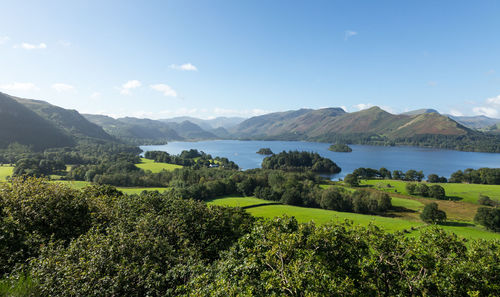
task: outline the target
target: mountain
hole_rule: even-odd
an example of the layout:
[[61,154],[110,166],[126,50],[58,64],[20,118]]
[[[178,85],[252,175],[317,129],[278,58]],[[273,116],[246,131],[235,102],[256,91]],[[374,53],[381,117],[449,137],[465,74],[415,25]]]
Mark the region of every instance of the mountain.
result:
[[401,114],[405,115],[409,115],[411,116],[430,113],[435,113],[439,114],[439,112],[437,110],[433,109],[417,109],[419,110],[415,110],[402,113]]
[[80,138],[91,138],[110,141],[115,139],[107,133],[99,126],[89,121],[83,116],[75,110],[70,110],[55,106],[44,101],[11,97],[43,118],[49,121],[57,127],[65,131],[73,137]]
[[167,123],[157,120],[133,118],[134,117],[127,117],[116,119],[107,116],[86,114],[84,116],[90,121],[102,127],[108,133],[118,138],[126,141],[130,143],[139,144],[153,143],[157,144],[169,141],[212,139],[217,139],[218,137],[212,133],[204,130],[197,125],[188,121],[184,121],[180,123]]
[[127,142],[136,144],[157,143],[164,143],[173,140],[184,140],[184,138],[178,135],[170,126],[158,121],[147,119],[141,119],[129,117],[115,119],[108,116],[85,114],[83,116],[91,122],[100,126],[108,133],[118,138]]
[[412,116],[403,114],[395,115],[387,112],[376,106],[368,109],[356,112],[348,113],[339,108],[330,108],[315,110],[305,109],[269,114],[251,118],[243,122],[230,132],[240,138],[263,139],[302,140],[325,141],[334,141],[340,138],[345,140],[356,141],[362,138],[369,142],[370,139],[383,139],[388,140],[402,138],[409,138],[419,135],[451,135],[455,136],[469,134],[470,130],[450,119],[437,113],[420,113]]
[[58,147],[71,146],[75,144],[75,140],[65,131],[50,121],[41,116],[17,101],[15,98],[0,92],[0,148],[4,148],[10,144],[15,142],[33,147],[36,150],[41,150],[52,147]]
[[208,131],[213,130],[219,128],[229,129],[239,124],[245,120],[245,118],[239,117],[219,117],[212,119],[207,120],[191,117],[183,116],[185,117],[178,117],[167,119],[163,119],[159,121],[170,123],[181,123],[185,121],[188,121],[197,125],[203,129]]
[[494,125],[498,124],[500,123],[500,119],[493,118],[487,117],[483,115],[479,116],[455,116],[449,115],[447,116],[456,121],[469,128],[476,129],[487,129]]

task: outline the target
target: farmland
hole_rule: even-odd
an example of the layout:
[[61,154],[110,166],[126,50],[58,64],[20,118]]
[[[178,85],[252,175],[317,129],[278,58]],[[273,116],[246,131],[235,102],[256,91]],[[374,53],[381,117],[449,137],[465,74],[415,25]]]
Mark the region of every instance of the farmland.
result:
[[135,165],[139,168],[146,171],[148,170],[152,172],[153,173],[157,173],[163,170],[172,171],[179,168],[181,168],[184,166],[179,165],[164,163],[156,162],[153,160],[148,159],[144,158],[141,158],[141,163]]

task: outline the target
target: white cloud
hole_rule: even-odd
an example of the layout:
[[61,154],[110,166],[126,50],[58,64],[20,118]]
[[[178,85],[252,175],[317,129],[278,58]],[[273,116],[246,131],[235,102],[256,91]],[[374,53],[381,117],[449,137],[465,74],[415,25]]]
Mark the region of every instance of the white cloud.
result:
[[343,33],[345,34],[344,39],[345,40],[349,39],[349,38],[354,36],[359,34],[358,33],[358,32],[350,30],[347,30]]
[[450,115],[455,116],[463,116],[463,113],[455,109],[451,109],[449,112]]
[[137,80],[130,80],[122,85],[120,92],[121,94],[125,95],[129,95],[131,94],[131,90],[139,87],[142,86],[141,82]]
[[47,47],[48,46],[44,43],[36,44],[25,43],[20,44],[22,45],[15,45],[14,48],[22,48],[27,50],[42,49],[46,49]]
[[180,70],[185,71],[198,71],[197,67],[190,63],[184,63],[186,64],[179,65],[173,64],[169,66],[172,69]]
[[437,82],[433,81],[430,81],[427,83],[429,86],[433,86],[432,87],[437,85]]
[[52,84],[51,88],[57,91],[58,92],[63,92],[70,91],[74,90],[74,87],[72,85],[61,83],[54,83],[56,84]]
[[482,106],[484,107],[474,107],[473,110],[474,114],[478,115],[482,115],[490,117],[495,117],[498,115],[498,111],[494,108],[490,107],[486,107]]
[[490,98],[489,98],[485,101],[489,104],[496,105],[500,105],[500,94],[499,96]]
[[0,89],[2,89],[8,91],[35,91],[40,89],[34,84],[32,83],[27,83],[13,82],[15,83],[0,85]]
[[95,92],[91,94],[90,97],[90,98],[95,99],[99,99],[101,97],[101,93],[97,92]]
[[177,92],[174,90],[169,86],[165,84],[157,84],[153,85],[149,85],[152,89],[163,93],[164,96],[171,97],[177,97]]
[[358,110],[362,110],[367,109],[374,106],[373,104],[369,103],[368,104],[360,103],[361,104],[353,105],[353,107],[354,107],[358,109]]
[[346,106],[339,106],[346,112],[348,112],[348,110]]
[[0,45],[7,43],[10,39],[8,36],[0,36]]

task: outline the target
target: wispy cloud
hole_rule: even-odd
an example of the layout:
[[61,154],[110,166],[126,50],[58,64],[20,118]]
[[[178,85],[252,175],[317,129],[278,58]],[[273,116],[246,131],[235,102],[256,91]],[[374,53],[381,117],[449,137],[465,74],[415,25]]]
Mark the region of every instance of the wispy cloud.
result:
[[177,92],[169,86],[165,84],[157,84],[153,85],[150,85],[151,89],[161,92],[164,96],[171,97],[177,97]]
[[0,89],[7,91],[35,91],[40,89],[33,83],[27,82],[15,82],[13,83],[0,85]]
[[97,92],[93,92],[90,96],[90,98],[95,99],[99,99],[101,97],[101,93]]
[[23,43],[19,45],[15,45],[14,48],[20,48],[28,50],[42,49],[46,49],[47,47],[48,46],[44,43],[35,44],[27,43]]
[[7,43],[10,39],[8,36],[0,36],[0,45]]
[[141,82],[137,80],[130,80],[123,84],[120,90],[120,93],[123,95],[129,95],[131,94],[131,90],[139,87],[142,86]]
[[353,107],[354,107],[358,109],[358,110],[362,110],[367,109],[374,106],[374,105],[370,103],[364,104],[366,103],[359,103],[361,104],[353,105]]
[[495,117],[499,116],[500,102],[500,95],[498,95],[498,96],[486,99],[484,104],[480,106],[477,106],[472,109],[474,114],[479,115],[484,115],[490,117]]
[[463,116],[463,113],[458,110],[455,109],[451,109],[449,112],[450,115],[455,116]]
[[58,92],[62,92],[71,91],[75,89],[74,86],[68,84],[60,83],[54,83],[56,84],[52,84],[51,88],[57,91]]
[[359,34],[358,33],[358,32],[350,30],[346,30],[344,33],[344,40],[347,40],[352,37]]
[[428,81],[428,83],[427,84],[432,87],[436,86],[438,83],[435,81]]
[[170,65],[169,68],[177,70],[188,71],[198,71],[197,67],[194,65],[190,63],[186,63],[184,64],[178,65],[174,64]]

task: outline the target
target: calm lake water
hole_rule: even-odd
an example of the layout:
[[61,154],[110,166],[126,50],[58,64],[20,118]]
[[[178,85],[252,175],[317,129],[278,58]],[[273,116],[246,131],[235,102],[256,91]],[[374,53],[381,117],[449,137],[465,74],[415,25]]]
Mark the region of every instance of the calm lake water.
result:
[[215,141],[185,142],[172,142],[165,145],[158,145],[140,146],[145,151],[158,150],[167,152],[171,154],[179,154],[182,150],[195,149],[216,156],[225,157],[235,162],[243,169],[260,168],[264,156],[255,153],[261,148],[269,148],[275,153],[292,150],[315,152],[334,161],[342,168],[342,172],[332,176],[332,179],[342,178],[347,174],[360,167],[377,168],[385,167],[390,170],[400,170],[404,172],[410,169],[421,170],[427,175],[433,173],[443,176],[448,177],[455,171],[470,168],[477,169],[483,167],[500,168],[500,154],[469,152],[413,147],[393,147],[358,145],[350,145],[354,152],[349,153],[338,153],[327,150],[330,144],[324,143],[289,141],[248,141],[226,140],[217,140]]

